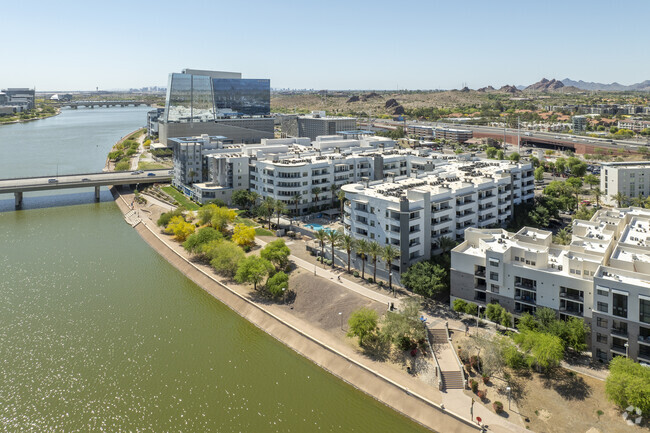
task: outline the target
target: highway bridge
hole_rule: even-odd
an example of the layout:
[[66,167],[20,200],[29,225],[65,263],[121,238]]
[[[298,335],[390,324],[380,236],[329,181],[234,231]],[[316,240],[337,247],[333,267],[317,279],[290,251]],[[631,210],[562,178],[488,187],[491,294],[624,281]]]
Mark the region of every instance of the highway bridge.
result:
[[172,176],[169,169],[164,170],[150,170],[142,172],[134,171],[109,172],[40,177],[0,179],[0,194],[15,194],[15,209],[21,209],[23,202],[23,193],[27,192],[76,188],[82,188],[95,187],[95,200],[99,201],[101,186],[146,184],[170,182]]
[[117,106],[121,107],[132,106],[150,106],[151,103],[144,101],[126,100],[122,100],[104,101],[98,100],[96,101],[77,101],[61,102],[53,104],[52,105],[60,107],[69,107],[75,109],[81,106],[89,108],[100,107],[110,107]]

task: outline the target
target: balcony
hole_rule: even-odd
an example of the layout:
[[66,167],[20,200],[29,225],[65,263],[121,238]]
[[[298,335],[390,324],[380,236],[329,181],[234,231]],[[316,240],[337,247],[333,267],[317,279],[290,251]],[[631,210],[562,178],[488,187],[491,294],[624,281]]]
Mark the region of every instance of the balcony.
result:
[[560,292],[560,298],[571,300],[579,302],[584,302],[584,297],[580,295],[574,293],[568,292]]
[[567,306],[563,306],[561,305],[559,309],[560,313],[566,314],[573,315],[581,317],[583,316],[583,312],[581,309],[573,307]]
[[486,291],[487,287],[485,283],[477,283],[479,284],[475,284],[475,290],[482,291]]
[[530,291],[536,291],[536,285],[533,284],[528,282],[522,281],[515,281],[515,287],[518,288]]
[[611,348],[611,351],[624,356],[627,354],[625,346],[612,344]]
[[[628,332],[627,328],[619,327],[612,327],[610,332],[612,333],[610,334],[620,337],[627,338],[628,336]],[[647,343],[650,344],[650,341]]]
[[480,267],[476,269],[474,274],[475,276],[485,278],[486,274],[486,270],[484,267]]

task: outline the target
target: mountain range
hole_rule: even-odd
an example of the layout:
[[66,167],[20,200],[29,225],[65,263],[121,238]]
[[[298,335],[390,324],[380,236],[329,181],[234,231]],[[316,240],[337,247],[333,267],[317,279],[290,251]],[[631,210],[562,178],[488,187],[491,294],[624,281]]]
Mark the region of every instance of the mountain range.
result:
[[623,85],[616,82],[608,84],[594,82],[576,81],[566,78],[560,81],[566,86],[573,86],[579,89],[586,90],[622,91],[650,91],[650,80],[646,80],[642,82],[629,85]]

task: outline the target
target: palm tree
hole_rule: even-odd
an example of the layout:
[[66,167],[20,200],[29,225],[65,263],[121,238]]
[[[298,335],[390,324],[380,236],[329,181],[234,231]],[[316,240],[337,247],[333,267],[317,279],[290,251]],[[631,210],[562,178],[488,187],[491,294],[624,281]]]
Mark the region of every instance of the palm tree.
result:
[[617,202],[619,208],[623,207],[623,203],[627,203],[628,199],[628,198],[625,194],[621,192],[617,192],[616,194],[612,195],[610,195],[610,199],[611,199]]
[[645,203],[645,197],[644,199],[643,195],[639,194],[639,196],[631,199],[631,202],[633,206],[643,208]]
[[554,242],[561,245],[568,245],[571,243],[572,237],[571,233],[568,231],[566,227],[561,230],[558,233],[553,239]]
[[281,214],[283,214],[287,213],[287,207],[285,203],[283,201],[279,200],[275,200],[274,207],[273,209],[277,217],[277,227],[279,230],[280,224],[280,218]]
[[331,245],[332,259],[332,263],[331,267],[334,268],[335,264],[335,260],[334,247],[339,244],[341,235],[338,231],[330,230],[327,234],[327,239]]
[[315,236],[319,243],[320,243],[321,251],[321,260],[325,259],[324,258],[324,249],[325,243],[327,239],[327,232],[326,232],[322,229],[317,232]]
[[444,254],[452,249],[457,245],[456,241],[446,236],[444,236],[439,239],[438,244],[439,248],[443,249],[442,250],[443,255]]
[[361,256],[362,262],[362,279],[365,279],[365,264],[368,257],[369,252],[371,243],[364,239],[357,239],[356,242],[356,252]]
[[599,201],[601,196],[602,197],[604,195],[603,191],[598,187],[591,189],[591,195],[593,195],[596,201],[596,205],[599,206]]
[[295,206],[295,214],[296,216],[299,214],[298,207],[299,204],[301,199],[302,199],[302,194],[298,193],[297,193],[292,196],[293,202]]
[[373,262],[373,281],[376,282],[376,278],[377,260],[378,256],[380,256],[381,252],[381,247],[378,242],[374,241],[371,241],[368,253],[371,258]]
[[340,237],[340,244],[345,250],[347,254],[347,272],[350,273],[350,264],[351,254],[352,250],[356,248],[356,241],[350,234],[345,234]]
[[[381,257],[386,263],[386,267],[388,271],[389,275],[389,288],[392,292],[392,261],[396,258],[400,256],[400,251],[391,245],[389,244],[384,247],[381,252]],[[396,293],[393,291],[394,295]]]
[[331,197],[332,203],[331,208],[334,209],[335,207],[335,199],[337,198],[337,194],[341,187],[340,186],[336,184],[332,184],[331,189],[330,187],[331,193]]
[[341,213],[341,221],[343,221],[344,210],[345,194],[345,190],[344,192],[341,188],[337,193],[337,197],[340,203]]
[[319,196],[322,192],[322,189],[319,187],[314,187],[311,192],[314,196],[314,200],[315,200],[314,204],[317,208],[319,200]]
[[260,209],[263,215],[267,218],[268,222],[268,227],[270,231],[271,228],[271,218],[273,214],[275,207],[275,200],[271,197],[266,196],[263,200],[260,206]]

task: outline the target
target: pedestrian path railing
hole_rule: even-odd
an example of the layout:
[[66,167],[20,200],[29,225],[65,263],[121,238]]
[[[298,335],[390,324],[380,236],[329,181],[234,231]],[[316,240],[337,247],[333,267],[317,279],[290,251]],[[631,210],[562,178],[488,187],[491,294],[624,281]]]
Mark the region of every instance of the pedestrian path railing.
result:
[[428,348],[436,366],[435,371],[438,389],[441,390],[443,389],[442,371],[438,360],[433,349],[429,336],[429,329],[426,323],[424,321],[423,325],[425,329],[426,339]]
[[459,367],[462,376],[464,389],[465,388],[467,388],[467,379],[466,377],[464,368],[462,363],[459,357],[457,352],[454,347],[450,335],[449,327],[447,322],[446,321],[445,326],[448,343],[452,352],[453,353]]

